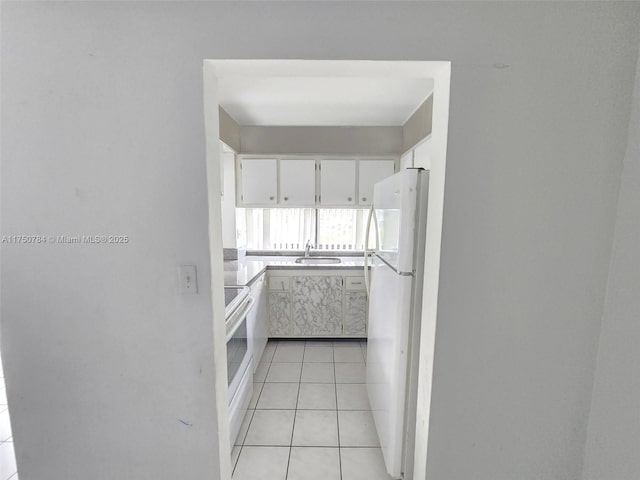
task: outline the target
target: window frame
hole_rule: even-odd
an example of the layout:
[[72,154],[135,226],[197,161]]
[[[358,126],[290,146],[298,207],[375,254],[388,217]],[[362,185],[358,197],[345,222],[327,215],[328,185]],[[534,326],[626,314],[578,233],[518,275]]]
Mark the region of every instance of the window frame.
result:
[[[309,210],[313,216],[312,221],[314,225],[313,232],[313,238],[309,239],[316,251],[357,254],[362,254],[364,251],[364,238],[366,227],[364,223],[367,218],[368,208],[328,207],[315,206],[317,207],[290,207],[286,209],[292,209]],[[320,217],[319,212],[325,210],[349,210],[354,211],[356,216],[355,227],[356,248],[324,248],[317,243],[320,236]],[[270,243],[271,215],[271,211],[283,210],[283,208],[257,207],[245,207],[245,210],[262,210],[262,248],[255,248],[250,245],[255,234],[249,229],[249,219],[253,216],[248,211],[245,216],[246,242],[246,249],[248,254],[260,254],[272,252],[304,252],[307,239],[303,240],[300,249],[294,248],[266,248]],[[332,244],[337,247],[348,245],[346,244]],[[359,244],[361,248],[357,248]]]

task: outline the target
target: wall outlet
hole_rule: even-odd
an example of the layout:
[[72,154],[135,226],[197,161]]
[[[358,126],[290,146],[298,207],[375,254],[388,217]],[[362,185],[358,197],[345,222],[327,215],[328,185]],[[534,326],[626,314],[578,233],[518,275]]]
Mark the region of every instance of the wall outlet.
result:
[[180,288],[181,294],[197,294],[197,282],[196,265],[181,265],[179,268]]

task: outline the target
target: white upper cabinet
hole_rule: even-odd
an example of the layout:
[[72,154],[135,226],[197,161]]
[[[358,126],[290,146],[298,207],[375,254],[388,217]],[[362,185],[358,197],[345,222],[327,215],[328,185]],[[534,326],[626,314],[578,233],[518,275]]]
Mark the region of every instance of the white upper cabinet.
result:
[[344,207],[363,207],[371,204],[373,193],[373,185],[383,179],[394,174],[396,160],[388,158],[322,158],[301,155],[294,157],[276,157],[238,156],[239,164],[237,190],[237,206],[248,207],[287,207],[296,208],[321,206]]
[[427,139],[414,148],[414,165],[417,167],[423,168],[427,170],[431,170],[431,156],[432,150],[431,141],[431,137],[428,137]]
[[295,207],[304,206],[315,206],[316,202],[315,194],[316,176],[316,164],[315,159],[282,159],[280,162],[280,205],[285,206],[290,205]]
[[320,205],[344,206],[356,204],[356,160],[344,160],[322,159],[321,164],[320,186],[321,184],[320,201]]
[[410,150],[400,157],[400,170],[403,170],[409,168],[413,168],[414,164],[414,154],[413,150]]
[[373,188],[374,184],[394,174],[395,160],[360,160],[359,165],[358,192],[358,205],[370,205],[373,197]]
[[240,198],[241,203],[245,205],[271,205],[277,203],[277,159],[241,159],[241,172],[242,186]]

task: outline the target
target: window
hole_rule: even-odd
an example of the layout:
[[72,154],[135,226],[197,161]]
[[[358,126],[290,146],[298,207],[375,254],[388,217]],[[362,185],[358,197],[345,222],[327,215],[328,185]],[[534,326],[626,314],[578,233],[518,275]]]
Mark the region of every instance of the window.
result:
[[363,251],[364,237],[368,210],[358,209],[319,209],[317,212],[317,228],[318,232],[316,244],[322,249],[333,250],[354,250]]
[[247,238],[247,250],[303,250],[307,240],[315,241],[315,209],[290,208],[282,209],[270,209],[248,208],[246,212]]
[[326,250],[363,251],[368,209],[350,209],[276,208],[270,209],[246,208],[247,250],[303,250],[309,239],[316,249]]

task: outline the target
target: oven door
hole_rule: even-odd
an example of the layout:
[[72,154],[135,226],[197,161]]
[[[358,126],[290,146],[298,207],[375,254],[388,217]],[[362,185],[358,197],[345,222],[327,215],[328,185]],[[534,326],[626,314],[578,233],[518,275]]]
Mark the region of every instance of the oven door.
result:
[[226,341],[227,353],[228,397],[229,404],[231,403],[238,390],[246,369],[251,364],[251,354],[248,336],[247,325],[247,315],[253,306],[254,298],[248,295],[238,308],[231,314],[226,323],[227,329]]

